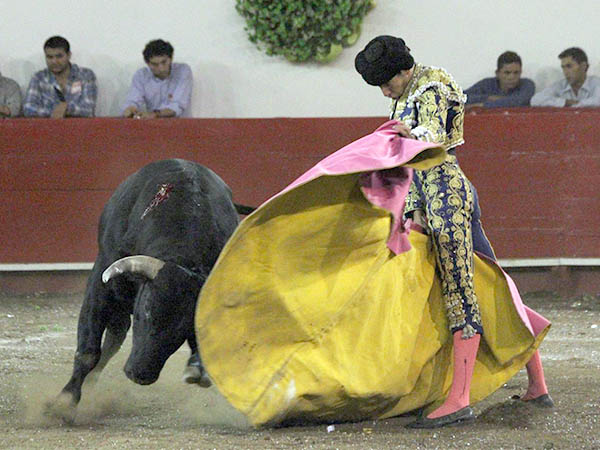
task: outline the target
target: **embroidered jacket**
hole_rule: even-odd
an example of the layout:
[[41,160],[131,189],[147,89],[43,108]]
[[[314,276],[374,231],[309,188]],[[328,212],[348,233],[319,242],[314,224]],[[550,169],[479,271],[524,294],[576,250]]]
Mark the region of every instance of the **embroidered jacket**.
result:
[[390,119],[400,120],[410,127],[412,133],[417,139],[429,142],[436,142],[442,144],[447,151],[463,143],[464,105],[466,101],[466,96],[450,74],[444,69],[416,64],[413,75],[405,91],[401,97],[392,101]]

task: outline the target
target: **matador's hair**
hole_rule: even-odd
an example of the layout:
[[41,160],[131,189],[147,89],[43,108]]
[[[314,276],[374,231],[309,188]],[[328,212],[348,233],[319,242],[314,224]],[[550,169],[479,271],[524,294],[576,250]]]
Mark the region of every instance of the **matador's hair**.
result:
[[359,52],[355,59],[355,68],[369,85],[380,86],[386,83],[403,70],[407,70],[413,67],[414,63],[414,59],[410,53],[410,49],[406,45],[403,39],[387,35],[381,35],[371,40],[363,50]]

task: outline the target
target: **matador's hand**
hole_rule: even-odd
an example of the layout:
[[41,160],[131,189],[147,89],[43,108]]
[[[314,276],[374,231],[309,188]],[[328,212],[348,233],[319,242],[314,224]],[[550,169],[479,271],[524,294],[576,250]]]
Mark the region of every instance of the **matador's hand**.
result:
[[414,137],[411,133],[411,129],[406,125],[402,122],[398,122],[397,124],[393,126],[393,128],[399,135],[404,137],[407,138],[414,138]]

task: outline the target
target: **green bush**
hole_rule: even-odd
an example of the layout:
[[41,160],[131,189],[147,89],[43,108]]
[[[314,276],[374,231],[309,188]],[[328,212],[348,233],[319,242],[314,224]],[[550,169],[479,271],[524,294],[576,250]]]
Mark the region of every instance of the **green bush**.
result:
[[362,19],[373,6],[373,0],[236,0],[236,10],[244,17],[250,41],[255,43],[269,55],[282,55],[291,61],[300,62],[313,59],[322,62],[332,61],[342,51],[342,47],[354,44],[359,36]]

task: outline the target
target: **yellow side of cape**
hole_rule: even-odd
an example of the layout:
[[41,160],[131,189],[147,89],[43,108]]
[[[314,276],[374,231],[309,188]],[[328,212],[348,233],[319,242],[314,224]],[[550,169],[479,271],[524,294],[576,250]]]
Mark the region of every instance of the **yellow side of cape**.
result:
[[[385,246],[390,228],[390,214],[366,201],[357,186],[357,174],[319,178],[270,201],[241,224],[226,246],[202,290],[197,307],[196,332],[203,363],[220,392],[256,426],[292,421],[343,421],[389,417],[424,406],[432,408],[442,402],[451,383],[452,340],[447,325],[434,258],[427,236],[416,232],[410,233],[411,250],[396,256]],[[491,394],[523,367],[546,334],[547,329],[534,338],[517,313],[502,271],[476,257],[475,286],[480,304],[485,335],[477,357],[470,397],[474,403]]]

